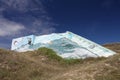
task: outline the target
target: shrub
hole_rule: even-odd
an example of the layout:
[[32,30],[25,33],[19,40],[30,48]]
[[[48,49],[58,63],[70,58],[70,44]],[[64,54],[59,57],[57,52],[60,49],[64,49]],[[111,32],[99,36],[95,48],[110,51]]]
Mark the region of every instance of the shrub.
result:
[[56,52],[51,49],[44,47],[40,48],[38,50],[40,54],[44,54],[44,55],[48,57],[46,58],[53,59],[58,61],[62,60],[62,58],[56,54]]
[[58,56],[56,52],[51,49],[44,47],[38,49],[38,53],[36,54],[41,54],[47,56],[47,58],[54,60],[56,60],[61,63],[64,64],[73,64],[77,63],[81,61],[81,59],[65,59],[59,56],[59,54]]

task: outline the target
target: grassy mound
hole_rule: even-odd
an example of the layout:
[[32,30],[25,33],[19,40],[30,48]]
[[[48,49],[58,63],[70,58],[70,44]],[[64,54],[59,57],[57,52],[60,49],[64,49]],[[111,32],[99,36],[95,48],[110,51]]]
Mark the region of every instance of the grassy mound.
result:
[[119,80],[120,78],[120,66],[119,68],[120,62],[120,44],[106,44],[105,46],[119,53],[117,53],[117,54],[108,58],[88,58],[83,60],[81,59],[64,59],[57,55],[53,50],[46,48],[41,48],[35,51],[31,51],[22,53],[6,50],[0,49],[0,80]]
[[104,63],[102,69],[101,67],[101,71],[98,72],[95,77],[96,80],[120,80],[120,66],[119,68],[120,64],[120,53],[118,53],[118,54],[109,59],[107,59]]

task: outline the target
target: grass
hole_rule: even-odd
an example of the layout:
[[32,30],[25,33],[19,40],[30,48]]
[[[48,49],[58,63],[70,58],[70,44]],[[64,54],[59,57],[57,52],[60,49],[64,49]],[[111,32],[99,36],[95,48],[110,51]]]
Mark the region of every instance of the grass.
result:
[[120,53],[119,53],[110,59],[104,62],[105,65],[106,63],[106,66],[104,66],[102,71],[97,74],[96,73],[96,78],[95,76],[96,80],[120,80],[120,66],[119,68],[120,64]]
[[63,60],[62,59],[61,57],[56,54],[56,52],[51,49],[43,47],[44,48],[39,48],[38,51],[39,54],[41,55],[41,54],[46,56],[47,58],[52,59],[59,61]]
[[49,60],[54,60],[55,62],[55,60],[62,64],[68,65],[72,65],[78,63],[82,63],[84,61],[81,59],[71,59],[73,58],[67,59],[63,58],[57,55],[57,53],[51,49],[44,47],[40,48],[38,50],[37,56],[43,54],[41,55],[45,55]]
[[104,64],[106,64],[105,67],[104,65],[102,71],[96,74],[95,79],[98,80],[120,80],[120,66],[119,68],[120,64],[120,43],[115,43],[117,44],[107,44],[103,46],[105,46],[117,52],[118,52],[118,53],[105,61]]
[[64,59],[57,55],[56,52],[51,49],[45,48],[41,48],[35,51],[33,51],[21,53],[16,52],[2,49],[0,49],[0,80],[120,80],[120,66],[119,68],[120,62],[120,46],[117,44],[111,45],[113,44],[108,44],[104,46],[106,46],[113,50],[118,52],[119,53],[115,55],[108,58],[89,58],[82,60],[84,59]]

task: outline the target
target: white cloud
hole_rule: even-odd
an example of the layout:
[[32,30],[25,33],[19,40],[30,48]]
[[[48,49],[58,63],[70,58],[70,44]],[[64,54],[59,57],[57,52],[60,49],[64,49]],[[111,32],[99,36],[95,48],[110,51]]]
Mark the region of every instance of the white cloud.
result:
[[[26,28],[25,31],[27,31],[23,33],[26,35],[33,34],[47,34],[55,31],[54,24],[55,23],[51,22],[51,17],[48,16],[47,14],[48,14],[46,10],[43,8],[45,7],[42,2],[45,0],[0,0],[0,3],[3,3],[1,4],[0,5],[0,16],[4,17],[3,16],[3,15],[6,11],[8,15],[10,11],[11,12],[18,11],[18,13],[27,14],[25,17],[19,16],[16,18],[27,22],[29,21],[29,26],[21,22],[21,24],[23,24],[23,25],[21,25],[22,27],[24,24],[25,27]],[[37,17],[33,15],[37,13],[38,13],[39,11],[39,16]],[[1,33],[1,34],[5,34],[5,31],[4,31],[2,32]],[[21,27],[17,27],[15,28],[21,29]],[[10,17],[12,17],[11,15]],[[1,21],[0,23],[2,23]],[[20,24],[17,24],[19,25],[20,25]],[[6,35],[8,35],[7,33]],[[6,28],[7,30],[7,27]]]
[[0,0],[0,3],[3,3],[1,4],[0,5],[2,9],[3,7],[5,11],[6,10],[10,10],[9,9],[18,11],[23,13],[28,11],[33,10],[34,11],[35,10],[39,10],[44,13],[46,11],[43,9],[44,7],[42,4],[41,0]]
[[55,32],[56,29],[52,26],[57,25],[51,22],[38,19],[36,19],[32,24],[33,28],[32,26],[32,30],[34,33],[41,34],[48,34],[54,32]]
[[[10,44],[8,44],[14,36],[15,37],[23,36],[32,34],[37,35],[42,34],[46,34],[50,33],[55,32],[56,29],[53,27],[56,25],[53,21],[52,23],[52,19],[53,18],[49,17],[44,5],[43,5],[44,3],[41,3],[44,1],[45,2],[45,0],[0,0],[0,39],[1,43],[2,43],[4,44],[0,44],[0,46],[8,48],[8,45],[10,48]],[[8,20],[7,16],[8,17],[10,18]],[[19,23],[17,22],[18,20],[19,22]],[[4,39],[7,38],[6,40]],[[5,17],[6,15],[7,17]]]
[[6,36],[10,36],[18,34],[22,33],[20,32],[26,28],[21,24],[14,22],[8,20],[3,18],[0,18],[0,36],[3,36],[1,37]]

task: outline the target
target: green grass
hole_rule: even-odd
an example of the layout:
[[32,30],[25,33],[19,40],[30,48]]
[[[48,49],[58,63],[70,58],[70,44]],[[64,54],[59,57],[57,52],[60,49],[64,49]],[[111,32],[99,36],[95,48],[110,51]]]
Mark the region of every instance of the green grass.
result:
[[58,55],[57,54],[56,52],[51,49],[44,47],[40,48],[39,47],[37,54],[37,55],[41,55],[41,54],[46,56],[49,60],[55,60],[62,64],[67,64],[68,65],[73,64],[71,65],[82,62],[84,60],[80,59],[71,59],[73,58],[67,59],[63,58]]
[[51,49],[43,47],[44,48],[39,48],[38,50],[39,54],[41,54],[47,56],[47,58],[52,59],[59,61],[63,59],[62,58],[56,54],[56,52]]

